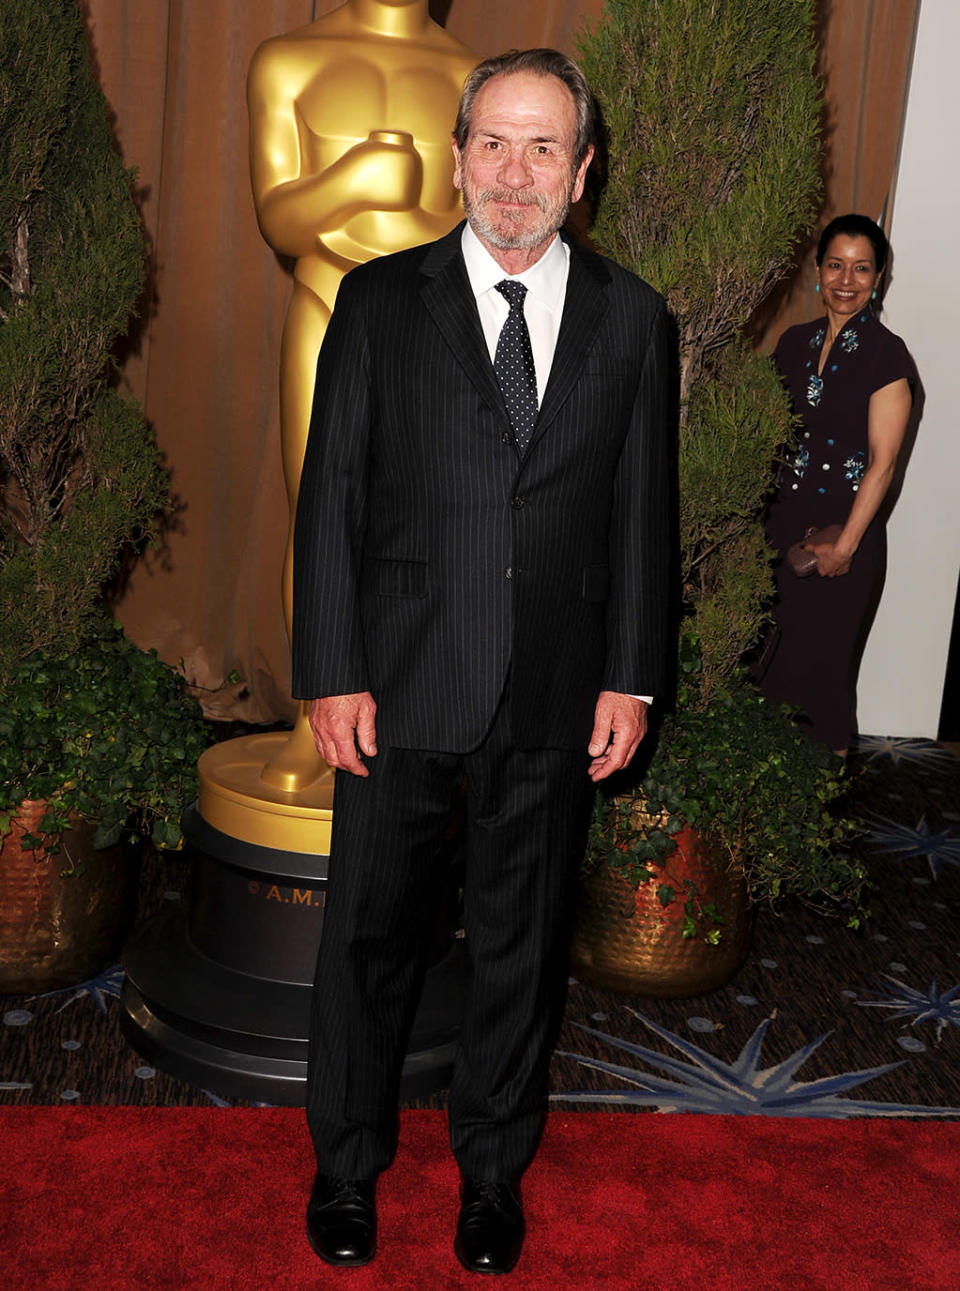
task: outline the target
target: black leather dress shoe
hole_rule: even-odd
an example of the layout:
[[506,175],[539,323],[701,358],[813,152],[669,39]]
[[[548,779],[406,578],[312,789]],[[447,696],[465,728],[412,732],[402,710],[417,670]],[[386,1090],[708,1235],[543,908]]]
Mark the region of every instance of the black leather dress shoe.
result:
[[513,1269],[520,1255],[525,1233],[525,1223],[517,1185],[465,1178],[462,1184],[462,1200],[454,1246],[455,1253],[463,1266],[474,1273],[504,1274]]
[[376,1246],[376,1217],[373,1180],[349,1180],[317,1173],[306,1212],[306,1224],[309,1241],[316,1254],[330,1264],[347,1267],[364,1265],[374,1257]]

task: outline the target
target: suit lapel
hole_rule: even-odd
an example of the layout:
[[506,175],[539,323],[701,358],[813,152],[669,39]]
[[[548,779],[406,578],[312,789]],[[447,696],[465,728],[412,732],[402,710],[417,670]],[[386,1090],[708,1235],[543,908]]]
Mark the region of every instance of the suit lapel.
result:
[[461,225],[432,245],[421,266],[421,299],[433,318],[446,344],[487,403],[507,417],[506,409],[489,357],[475,301],[460,249]]
[[593,258],[584,257],[575,243],[571,242],[570,264],[562,320],[551,370],[531,444],[537,440],[556,416],[580,376],[586,356],[595,341],[602,322],[609,309],[609,302],[601,284],[609,279],[598,260],[595,272]]
[[[421,266],[421,297],[447,345],[486,402],[510,421],[492,366],[460,248],[462,224],[430,247]],[[579,378],[583,364],[610,306],[603,286],[610,279],[598,258],[584,254],[571,240],[570,264],[561,326],[547,387],[528,451],[552,423]]]

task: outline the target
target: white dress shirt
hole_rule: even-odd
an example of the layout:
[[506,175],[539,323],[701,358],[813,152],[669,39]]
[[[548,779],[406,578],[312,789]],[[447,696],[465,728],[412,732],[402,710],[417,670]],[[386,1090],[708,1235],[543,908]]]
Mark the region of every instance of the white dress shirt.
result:
[[510,279],[523,283],[528,288],[524,303],[524,315],[530,337],[536,373],[538,404],[542,403],[552,364],[563,311],[569,266],[569,248],[557,235],[537,262],[519,275],[508,275],[482,244],[468,223],[464,228],[461,244],[469,280],[475,297],[490,358],[493,363],[500,333],[509,311],[507,300],[495,289],[499,282]]
[[[490,360],[494,361],[499,336],[509,311],[509,304],[495,287],[501,281],[512,278],[528,287],[524,303],[524,315],[529,332],[537,380],[538,406],[542,404],[553,360],[562,317],[569,268],[570,248],[560,237],[556,236],[538,261],[518,275],[507,274],[480,241],[470,225],[466,222],[461,239],[461,246],[470,285],[475,297]],[[651,696],[633,696],[650,704]]]

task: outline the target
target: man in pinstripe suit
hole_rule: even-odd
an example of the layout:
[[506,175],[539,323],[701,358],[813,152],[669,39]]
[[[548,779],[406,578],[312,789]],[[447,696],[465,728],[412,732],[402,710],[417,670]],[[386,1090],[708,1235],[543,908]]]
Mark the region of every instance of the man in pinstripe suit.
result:
[[420,953],[443,879],[436,872],[438,847],[465,779],[467,845],[464,908],[471,971],[469,997],[449,1098],[451,1141],[463,1180],[454,1250],[467,1269],[498,1274],[514,1267],[525,1234],[518,1182],[534,1151],[544,1115],[550,1036],[560,1006],[569,901],[582,848],[586,788],[628,764],[645,732],[647,701],[664,686],[670,557],[664,301],[641,280],[557,234],[593,156],[593,106],[579,68],[557,52],[538,50],[487,60],[466,81],[452,141],[468,221],[442,240],[360,266],[344,279],[319,359],[313,415],[297,511],[294,571],[294,695],[308,699],[318,750],[338,770],[326,913],[314,995],[307,1112],[319,1166],[306,1220],[313,1249],[331,1264],[364,1264],[376,1249],[375,1180],[393,1154],[397,1084],[419,979]]

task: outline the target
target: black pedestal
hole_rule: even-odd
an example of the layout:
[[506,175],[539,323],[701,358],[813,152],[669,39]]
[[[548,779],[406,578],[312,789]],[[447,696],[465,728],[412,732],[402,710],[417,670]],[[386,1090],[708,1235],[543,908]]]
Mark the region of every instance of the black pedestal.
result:
[[[184,819],[184,832],[193,863],[193,886],[187,910],[172,907],[134,932],[125,952],[126,981],[122,993],[124,1032],[133,1046],[158,1068],[222,1095],[284,1105],[304,1105],[309,1007],[315,959],[323,920],[327,856],[285,852],[235,839],[210,827],[193,808]],[[448,1084],[462,1014],[464,990],[464,962],[461,943],[448,938],[445,929],[438,939],[438,957],[428,971],[403,1070],[401,1097],[420,1098]]]

